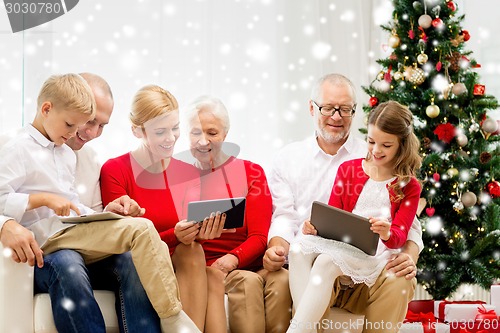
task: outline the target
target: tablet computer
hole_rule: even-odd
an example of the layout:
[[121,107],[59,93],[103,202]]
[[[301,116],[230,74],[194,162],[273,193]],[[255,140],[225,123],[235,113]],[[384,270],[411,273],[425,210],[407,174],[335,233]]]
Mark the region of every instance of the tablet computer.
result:
[[239,228],[243,226],[244,222],[246,201],[246,197],[239,197],[235,198],[219,199],[213,200],[195,201],[188,203],[188,216],[187,220],[190,221],[202,222],[207,217],[209,217],[212,212],[215,213],[217,212],[226,213],[226,217],[224,229]]
[[362,217],[354,214],[323,203],[316,201],[312,203],[311,222],[317,230],[319,236],[330,239],[350,244],[358,248],[369,255],[375,255],[376,253],[379,240],[379,235],[370,230],[371,225],[368,221],[368,218]]
[[100,212],[96,213],[84,215],[63,217],[60,217],[60,220],[64,223],[81,223],[98,221],[102,221],[118,219],[124,218],[124,216],[111,212]]

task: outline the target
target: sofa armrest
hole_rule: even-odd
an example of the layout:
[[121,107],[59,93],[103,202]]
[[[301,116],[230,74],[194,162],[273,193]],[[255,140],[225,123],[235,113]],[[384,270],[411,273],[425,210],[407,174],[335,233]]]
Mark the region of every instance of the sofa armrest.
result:
[[34,269],[27,264],[17,263],[12,260],[9,249],[5,249],[0,243],[0,332],[17,332],[22,333],[29,332],[33,332],[33,279]]

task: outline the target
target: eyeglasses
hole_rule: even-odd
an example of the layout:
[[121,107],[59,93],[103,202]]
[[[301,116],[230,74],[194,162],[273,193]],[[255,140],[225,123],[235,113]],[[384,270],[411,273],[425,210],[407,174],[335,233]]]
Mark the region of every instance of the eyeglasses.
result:
[[327,106],[320,106],[314,101],[312,101],[318,108],[320,112],[323,116],[333,116],[337,111],[341,117],[352,117],[355,112],[356,107],[355,103],[352,107],[347,105],[340,105],[339,107]]

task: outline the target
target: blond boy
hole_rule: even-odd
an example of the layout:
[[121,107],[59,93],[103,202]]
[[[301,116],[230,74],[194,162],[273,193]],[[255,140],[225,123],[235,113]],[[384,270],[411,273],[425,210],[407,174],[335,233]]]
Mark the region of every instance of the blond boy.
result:
[[[13,219],[34,233],[36,241],[44,253],[48,254],[61,249],[72,249],[78,251],[89,264],[113,255],[130,251],[140,279],[153,306],[161,319],[162,332],[180,332],[183,328],[196,333],[197,328],[181,309],[177,284],[166,244],[162,242],[151,221],[143,218],[125,218],[117,220],[77,224],[63,224],[58,217],[73,214],[90,214],[94,211],[81,204],[73,184],[76,162],[75,153],[64,143],[76,134],[77,129],[95,116],[95,102],[91,89],[83,78],[77,74],[53,75],[43,85],[37,101],[38,110],[33,123],[26,126],[20,135],[7,143],[0,152],[0,214]],[[0,220],[0,231],[3,224]]]

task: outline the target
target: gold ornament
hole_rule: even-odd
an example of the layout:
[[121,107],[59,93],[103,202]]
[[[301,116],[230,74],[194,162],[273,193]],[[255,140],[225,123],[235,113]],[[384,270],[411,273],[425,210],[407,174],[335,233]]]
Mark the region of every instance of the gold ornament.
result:
[[417,58],[418,63],[422,65],[426,63],[428,60],[428,56],[424,53],[422,53],[418,55]]
[[427,116],[431,118],[435,118],[439,115],[440,111],[440,108],[432,102],[431,105],[427,106],[426,111]]
[[382,71],[380,71],[377,76],[377,80],[380,81],[382,81],[384,78],[385,73]]
[[447,172],[448,176],[452,178],[458,175],[459,173],[458,169],[456,168],[451,168],[447,170]]
[[395,80],[399,80],[404,79],[404,77],[403,73],[402,73],[398,71],[396,72],[395,72],[393,77]]
[[400,39],[397,34],[394,34],[394,33],[389,37],[388,44],[389,46],[394,49],[398,47],[400,44]]
[[416,85],[418,85],[422,84],[425,80],[425,73],[422,69],[418,68],[414,68],[411,73],[411,75],[409,79],[410,82]]

